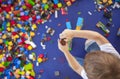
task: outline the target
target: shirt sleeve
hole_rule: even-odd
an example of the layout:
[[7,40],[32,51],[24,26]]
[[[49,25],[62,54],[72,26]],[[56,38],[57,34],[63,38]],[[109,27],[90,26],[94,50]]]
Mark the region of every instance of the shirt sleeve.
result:
[[120,55],[112,45],[113,44],[107,43],[99,46],[101,50],[102,51],[106,52],[111,53],[119,57],[120,59]]
[[84,79],[88,79],[87,74],[84,69],[81,71],[81,77]]

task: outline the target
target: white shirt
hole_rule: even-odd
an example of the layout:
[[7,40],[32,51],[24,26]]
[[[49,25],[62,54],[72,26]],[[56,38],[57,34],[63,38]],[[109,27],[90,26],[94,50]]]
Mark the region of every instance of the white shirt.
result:
[[[113,44],[107,43],[99,46],[101,51],[108,52],[113,54],[119,57],[120,59],[120,55],[112,45]],[[81,77],[84,79],[88,79],[87,74],[84,69],[81,71]]]

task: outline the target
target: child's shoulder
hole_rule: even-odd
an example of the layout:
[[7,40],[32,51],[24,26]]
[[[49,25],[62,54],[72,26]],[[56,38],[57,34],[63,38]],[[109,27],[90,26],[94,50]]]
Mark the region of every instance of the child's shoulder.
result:
[[99,46],[101,50],[102,51],[106,52],[111,53],[119,57],[120,59],[120,55],[117,51],[113,46],[111,43],[107,43]]

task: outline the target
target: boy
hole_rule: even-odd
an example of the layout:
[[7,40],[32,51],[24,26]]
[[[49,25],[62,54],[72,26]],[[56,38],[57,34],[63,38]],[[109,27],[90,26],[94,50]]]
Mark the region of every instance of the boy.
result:
[[[64,54],[71,68],[77,73],[84,79],[120,79],[120,56],[119,54],[110,43],[107,39],[100,34],[94,31],[84,30],[64,30],[60,35],[60,39],[58,39],[58,47]],[[84,60],[80,58],[76,58],[74,57],[69,53],[67,41],[72,39],[73,38],[75,37],[79,38],[83,38],[87,39],[86,43],[85,44],[85,50],[91,53],[88,53],[85,57],[84,62],[84,66],[82,66],[83,61]],[[66,44],[64,45],[61,44],[61,39],[64,39],[66,42]]]

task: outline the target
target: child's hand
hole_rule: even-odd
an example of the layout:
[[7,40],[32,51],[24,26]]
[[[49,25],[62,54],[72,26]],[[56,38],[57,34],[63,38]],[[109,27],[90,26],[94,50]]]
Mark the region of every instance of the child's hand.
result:
[[68,48],[69,49],[67,41],[65,45],[63,45],[62,46],[61,41],[62,40],[58,39],[58,48],[64,53],[69,52]]
[[68,29],[64,30],[59,36],[61,40],[62,39],[66,38],[67,40],[71,40],[73,37],[73,30],[69,30]]

